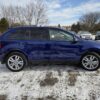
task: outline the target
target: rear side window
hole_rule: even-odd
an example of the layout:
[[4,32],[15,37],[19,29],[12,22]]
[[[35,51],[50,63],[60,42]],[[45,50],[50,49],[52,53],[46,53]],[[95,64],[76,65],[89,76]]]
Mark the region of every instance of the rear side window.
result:
[[25,29],[22,29],[16,30],[10,34],[9,33],[8,39],[13,40],[48,40],[49,38],[49,33],[47,29],[41,28],[29,28]]
[[43,28],[33,28],[32,30],[31,28],[30,40],[48,40],[49,38],[49,33],[47,29]]
[[18,29],[18,30],[13,31],[8,37],[8,39],[13,40],[29,40],[29,32],[31,31],[27,30]]

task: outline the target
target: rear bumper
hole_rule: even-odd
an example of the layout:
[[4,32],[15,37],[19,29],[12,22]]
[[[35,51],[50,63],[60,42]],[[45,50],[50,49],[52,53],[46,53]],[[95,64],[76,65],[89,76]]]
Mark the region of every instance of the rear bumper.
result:
[[5,54],[0,53],[0,61],[3,65],[4,63],[4,61],[5,59],[4,60]]

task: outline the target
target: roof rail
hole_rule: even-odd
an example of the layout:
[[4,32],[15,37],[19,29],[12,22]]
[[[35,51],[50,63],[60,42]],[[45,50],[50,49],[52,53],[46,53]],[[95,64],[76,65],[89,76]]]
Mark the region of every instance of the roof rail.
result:
[[15,26],[10,26],[9,29],[11,28],[22,27],[39,27],[36,25],[17,25]]

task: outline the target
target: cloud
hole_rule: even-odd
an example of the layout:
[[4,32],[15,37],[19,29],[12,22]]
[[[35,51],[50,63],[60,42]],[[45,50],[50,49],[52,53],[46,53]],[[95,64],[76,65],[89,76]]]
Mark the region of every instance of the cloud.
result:
[[48,12],[49,18],[51,22],[50,24],[54,23],[55,21],[55,24],[60,24],[58,23],[67,24],[72,24],[72,21],[74,24],[75,20],[78,21],[79,17],[83,14],[84,14],[88,12],[100,11],[100,2],[99,2],[95,0],[91,0],[87,2],[83,3],[80,4],[80,5],[72,7],[71,6],[63,8],[62,6],[64,6],[59,4],[61,3],[58,2],[58,0],[54,3],[56,3],[56,5],[60,5],[61,6],[57,7],[61,9],[57,10],[56,8],[56,11],[54,7],[50,9],[49,10]]
[[50,1],[48,2],[47,3],[49,10],[52,9],[57,9],[61,7],[60,2],[59,4],[59,0],[55,0],[51,2]]
[[[47,1],[48,13],[47,12],[49,19],[50,26],[52,24],[58,24],[69,25],[73,23],[77,22],[81,15],[82,15],[88,12],[92,12],[99,11],[100,13],[100,0],[76,0],[78,1],[70,0],[45,0]],[[2,0],[4,1],[0,0],[0,4],[10,5],[8,4],[19,5],[23,6],[25,5],[31,1],[33,0]]]

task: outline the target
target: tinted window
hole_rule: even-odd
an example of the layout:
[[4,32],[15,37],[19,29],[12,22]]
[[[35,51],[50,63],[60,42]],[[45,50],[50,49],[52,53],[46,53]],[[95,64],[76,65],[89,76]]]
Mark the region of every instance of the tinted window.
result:
[[28,28],[26,29],[22,29],[16,30],[9,35],[8,38],[12,40],[12,39],[15,40],[48,40],[49,38],[49,34],[47,29],[39,28]]
[[31,30],[30,39],[33,40],[48,40],[49,38],[49,34],[47,29],[41,28],[34,28],[32,29]]
[[49,29],[50,39],[51,40],[56,40],[69,41],[73,41],[73,36],[70,34],[64,31],[59,30],[55,29]]
[[14,31],[8,36],[8,39],[15,40],[28,40],[29,38],[29,32],[31,31],[23,29],[19,29]]

